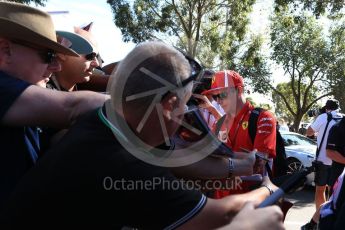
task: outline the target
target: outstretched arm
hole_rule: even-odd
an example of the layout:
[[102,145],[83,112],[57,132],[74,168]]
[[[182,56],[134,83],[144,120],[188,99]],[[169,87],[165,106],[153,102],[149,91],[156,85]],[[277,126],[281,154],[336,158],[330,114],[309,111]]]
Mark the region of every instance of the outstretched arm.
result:
[[[172,168],[172,172],[179,177],[195,179],[221,179],[229,177],[229,158],[215,157],[209,156],[200,161],[193,164],[181,167]],[[233,163],[234,167],[232,176],[244,176],[253,174],[253,166],[255,162],[255,150],[250,153],[245,153],[241,159],[232,158]],[[234,155],[240,155],[239,153]]]
[[[245,194],[236,195],[232,195],[219,200],[209,199],[208,200],[205,206],[200,213],[180,227],[179,229],[212,229],[221,227],[230,224],[234,223],[233,227],[236,226],[236,215],[243,209],[246,202],[252,202],[252,206],[256,206],[262,202],[266,198],[270,195],[269,190],[265,187],[261,187]],[[273,216],[267,216],[264,218],[273,218],[274,226],[281,226],[283,217],[283,214],[275,208],[268,208],[260,210],[269,210]],[[250,223],[259,223],[263,226],[267,227],[261,220],[250,218]],[[258,215],[262,215],[266,212],[261,211],[257,211]],[[247,206],[248,210],[244,209],[243,212],[249,212],[249,208]],[[254,213],[255,210],[252,210],[247,214]],[[270,228],[254,228],[257,229],[272,229]],[[272,187],[275,191],[276,188],[273,185]]]
[[105,100],[110,98],[109,96],[89,91],[69,92],[64,92],[47,89],[32,85],[31,85],[18,97],[5,114],[2,120],[1,119],[2,124],[17,126],[28,125],[36,125],[60,128],[68,127],[78,116],[90,110],[102,106]]

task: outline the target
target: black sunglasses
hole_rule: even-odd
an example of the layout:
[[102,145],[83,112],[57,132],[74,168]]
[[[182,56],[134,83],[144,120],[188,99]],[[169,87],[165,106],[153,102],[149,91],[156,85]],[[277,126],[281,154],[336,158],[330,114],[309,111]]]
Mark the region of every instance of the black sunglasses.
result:
[[47,50],[46,48],[42,47],[39,46],[25,41],[19,40],[11,40],[12,43],[27,47],[31,48],[37,51],[38,53],[46,64],[51,64],[57,57],[57,53],[56,55],[55,51],[49,49]]
[[91,52],[93,53],[90,53],[86,55],[85,54],[85,59],[89,61],[92,61],[96,59],[99,59],[99,53]]
[[44,63],[51,64],[55,59],[56,61],[57,55],[54,51],[50,50],[49,50],[45,52],[40,53],[42,54],[41,55],[43,59],[46,62]]
[[212,95],[213,99],[216,100],[218,99],[223,100],[227,98],[229,94],[234,93],[238,90],[237,89],[233,87],[231,87],[227,89],[228,90],[215,95]]
[[216,95],[212,95],[213,99],[217,101],[217,99],[223,100],[223,99],[227,98],[228,94],[227,92],[224,92],[220,93]]

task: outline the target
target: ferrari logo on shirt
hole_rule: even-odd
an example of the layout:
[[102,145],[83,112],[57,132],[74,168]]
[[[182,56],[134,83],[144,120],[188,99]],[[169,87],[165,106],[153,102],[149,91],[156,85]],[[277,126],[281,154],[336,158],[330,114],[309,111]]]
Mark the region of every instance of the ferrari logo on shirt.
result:
[[244,130],[248,128],[248,121],[244,121],[243,123],[242,121],[242,127]]

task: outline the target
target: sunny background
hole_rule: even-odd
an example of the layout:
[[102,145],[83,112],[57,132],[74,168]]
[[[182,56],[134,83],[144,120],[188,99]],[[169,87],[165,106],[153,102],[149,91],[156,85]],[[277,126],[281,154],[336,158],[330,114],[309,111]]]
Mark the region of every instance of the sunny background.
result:
[[[93,26],[92,31],[99,45],[99,51],[104,61],[104,65],[123,59],[136,44],[130,42],[128,43],[123,42],[121,32],[115,25],[113,21],[113,14],[111,10],[110,5],[106,3],[106,0],[76,0],[72,1],[68,0],[47,0],[45,7],[32,5],[51,14],[52,17],[57,30],[73,31],[73,26],[81,26],[93,22]],[[255,33],[259,33],[269,35],[268,29],[269,23],[268,19],[269,15],[272,10],[272,4],[273,0],[260,0],[254,5],[253,12],[251,15],[251,21],[250,30]],[[256,103],[266,103],[273,105],[269,95],[251,94],[250,95]],[[284,73],[279,67],[273,67],[272,71],[275,76],[279,76],[277,83],[282,82]]]

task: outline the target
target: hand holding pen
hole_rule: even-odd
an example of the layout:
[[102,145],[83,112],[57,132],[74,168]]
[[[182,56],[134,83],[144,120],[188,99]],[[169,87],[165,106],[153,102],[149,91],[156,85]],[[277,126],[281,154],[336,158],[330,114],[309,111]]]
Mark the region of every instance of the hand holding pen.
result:
[[[261,159],[265,161],[269,161],[269,159],[265,157],[265,156],[258,152],[256,152],[255,155],[256,157]],[[241,150],[247,153],[250,153],[251,151],[245,148],[241,147],[240,148]]]

